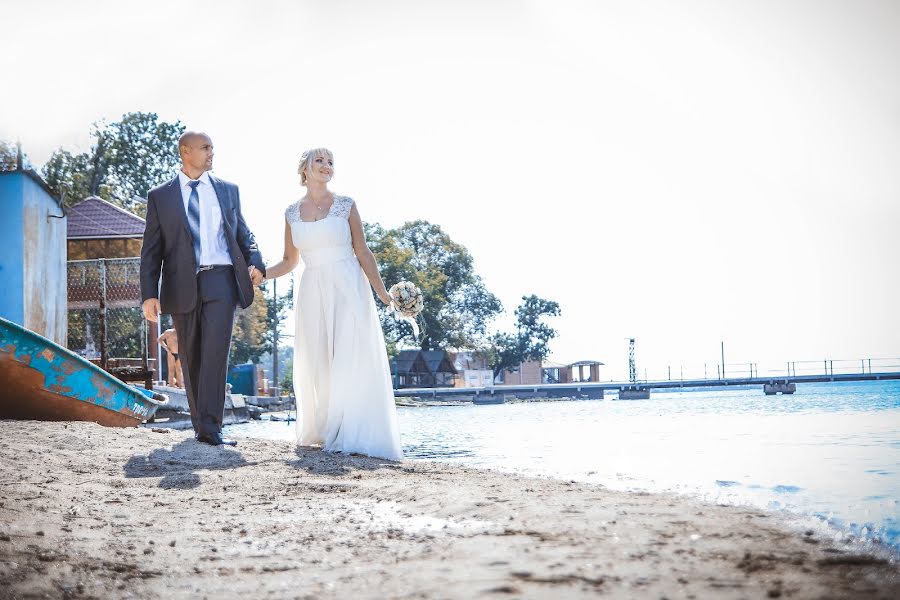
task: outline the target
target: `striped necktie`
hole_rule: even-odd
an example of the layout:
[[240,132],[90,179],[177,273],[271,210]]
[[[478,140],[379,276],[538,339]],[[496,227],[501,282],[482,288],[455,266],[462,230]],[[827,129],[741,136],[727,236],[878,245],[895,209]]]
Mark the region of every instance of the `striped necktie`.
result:
[[191,188],[188,204],[188,220],[189,226],[192,236],[192,243],[197,265],[198,269],[201,265],[200,219],[199,200],[199,195],[197,187],[201,181],[195,180],[188,183]]

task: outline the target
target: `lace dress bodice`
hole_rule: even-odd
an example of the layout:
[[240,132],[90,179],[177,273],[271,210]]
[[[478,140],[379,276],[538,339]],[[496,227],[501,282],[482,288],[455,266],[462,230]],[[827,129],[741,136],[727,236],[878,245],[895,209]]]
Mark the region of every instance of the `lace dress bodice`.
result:
[[354,202],[350,197],[335,195],[332,205],[327,215],[322,219],[315,221],[302,221],[300,215],[299,201],[293,203],[285,210],[285,216],[289,224],[294,224],[295,222],[308,223],[316,223],[332,217],[348,219]]
[[299,202],[292,203],[285,211],[285,217],[291,229],[293,243],[300,253],[301,259],[307,267],[319,264],[328,257],[332,259],[338,258],[345,259],[353,256],[352,241],[348,219],[354,202],[350,197],[336,195],[327,216],[315,221],[305,221],[300,218]]

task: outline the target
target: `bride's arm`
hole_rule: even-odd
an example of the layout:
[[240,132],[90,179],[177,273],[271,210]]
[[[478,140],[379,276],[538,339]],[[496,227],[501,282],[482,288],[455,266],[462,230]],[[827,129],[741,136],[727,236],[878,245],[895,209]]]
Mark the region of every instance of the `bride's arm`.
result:
[[290,272],[297,266],[300,256],[299,250],[294,246],[292,238],[290,224],[285,220],[284,256],[282,260],[274,265],[266,267],[266,280],[274,279]]
[[361,218],[354,202],[352,206],[349,218],[353,249],[362,269],[379,298],[386,304],[390,304],[391,298],[380,275],[374,255],[367,245]]

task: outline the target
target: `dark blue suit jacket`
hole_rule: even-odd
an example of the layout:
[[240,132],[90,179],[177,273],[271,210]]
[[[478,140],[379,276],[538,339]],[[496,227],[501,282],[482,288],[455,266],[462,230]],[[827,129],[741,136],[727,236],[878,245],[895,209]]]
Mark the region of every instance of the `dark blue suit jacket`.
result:
[[[141,255],[140,278],[142,301],[151,298],[159,298],[162,312],[168,314],[186,313],[194,309],[197,301],[197,266],[178,176],[170,181],[150,190],[148,197],[146,222]],[[265,267],[254,236],[247,226],[241,213],[239,191],[236,185],[208,175],[220,205],[228,250],[233,264],[240,305],[244,309],[252,303],[254,296],[253,286],[248,273],[248,265],[252,264],[265,274]]]

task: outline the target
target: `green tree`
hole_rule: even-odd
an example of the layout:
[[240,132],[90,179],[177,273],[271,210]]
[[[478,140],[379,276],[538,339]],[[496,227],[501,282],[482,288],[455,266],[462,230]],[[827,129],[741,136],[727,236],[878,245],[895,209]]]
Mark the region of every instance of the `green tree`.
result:
[[[287,395],[293,392],[293,357],[294,351],[293,344],[280,343],[278,353],[278,378],[279,390],[282,395]],[[260,363],[269,377],[274,377],[274,357],[270,352],[260,358]]]
[[17,149],[15,145],[4,140],[0,140],[0,171],[11,171],[16,169]]
[[43,169],[43,176],[48,185],[66,205],[70,206],[91,195],[95,195],[111,200],[110,190],[105,186],[100,190],[92,192],[90,184],[94,177],[90,165],[90,156],[86,153],[74,155],[67,151],[60,148],[53,153]]
[[88,152],[75,154],[60,148],[53,153],[43,169],[43,175],[49,186],[69,205],[76,203],[88,196],[95,195],[141,216],[145,215],[145,205],[140,199],[146,198],[149,189],[170,177],[180,163],[176,142],[185,128],[180,122],[170,123],[160,120],[155,113],[132,112],[124,114],[120,120],[112,123],[95,123],[91,132],[92,146]]
[[[292,305],[292,284],[282,293],[278,294],[277,298],[268,292],[268,283],[254,289],[254,301],[249,307],[236,313],[229,360],[230,364],[240,364],[248,362],[259,363],[264,356],[272,352],[274,339],[274,328],[277,322],[281,333],[281,324],[284,320],[287,311]],[[279,351],[283,348],[279,344]]]
[[[424,308],[420,317],[423,325],[418,345],[425,350],[448,348],[459,349],[477,347],[484,344],[488,323],[503,310],[501,303],[485,286],[482,280],[474,271],[473,258],[466,248],[453,240],[438,225],[422,220],[404,223],[400,228],[387,230],[377,224],[366,224],[367,240],[375,255],[381,275],[388,287],[402,280],[411,281],[419,287],[424,297]],[[410,326],[394,317],[379,301],[378,305],[388,347],[395,350],[397,345],[404,341],[410,344],[414,340]]]
[[[109,125],[107,129],[109,140],[107,150],[107,165],[113,196],[120,205],[130,210],[135,208],[135,198],[146,199],[150,189],[171,177],[180,164],[177,141],[186,128],[180,122],[170,123],[159,120],[155,113],[132,112],[124,115],[120,120]],[[142,208],[144,203],[138,203]]]
[[542,361],[550,354],[549,343],[558,333],[550,326],[542,321],[542,317],[558,316],[562,313],[557,302],[540,298],[535,295],[522,297],[523,302],[515,311],[517,326],[516,333],[498,332],[492,337],[491,342],[484,351],[495,377],[501,372],[529,360]]
[[257,286],[254,290],[254,302],[245,309],[236,312],[229,358],[229,364],[234,365],[249,362],[258,363],[260,358],[268,349],[265,342],[267,323],[267,304],[264,292]]
[[[267,352],[271,352],[274,346],[275,338],[275,328],[278,327],[279,340],[282,340],[283,324],[288,311],[293,307],[293,276],[288,279],[281,279],[283,289],[275,296],[274,291],[277,286],[275,281],[267,282],[259,287],[264,293],[266,305],[265,333],[262,340]],[[273,293],[269,293],[271,284]],[[279,352],[282,347],[279,343]]]
[[279,347],[279,380],[280,394],[289,395],[294,392],[293,383],[293,366],[294,350],[293,345],[285,345]]

